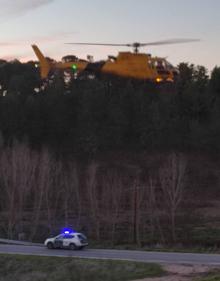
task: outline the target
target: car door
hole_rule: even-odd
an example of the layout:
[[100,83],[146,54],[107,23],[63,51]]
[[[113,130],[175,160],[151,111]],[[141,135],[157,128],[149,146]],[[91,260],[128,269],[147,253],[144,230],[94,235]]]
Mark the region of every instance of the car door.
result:
[[64,236],[63,243],[63,247],[69,247],[71,240],[72,236],[68,234],[65,234]]
[[61,235],[57,236],[54,242],[55,249],[56,248],[62,248],[63,247],[64,235]]

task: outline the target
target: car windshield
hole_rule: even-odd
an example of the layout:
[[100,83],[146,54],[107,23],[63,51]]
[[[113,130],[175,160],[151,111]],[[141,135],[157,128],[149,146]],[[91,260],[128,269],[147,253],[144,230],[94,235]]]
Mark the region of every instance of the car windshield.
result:
[[87,239],[85,235],[81,234],[78,234],[78,238],[83,239]]
[[59,235],[54,238],[59,239],[61,239],[65,236],[62,234]]

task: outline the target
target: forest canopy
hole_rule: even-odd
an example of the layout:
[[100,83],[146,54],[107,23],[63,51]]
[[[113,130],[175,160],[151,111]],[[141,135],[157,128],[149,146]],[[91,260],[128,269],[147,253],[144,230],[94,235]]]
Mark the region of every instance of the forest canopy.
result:
[[9,144],[15,139],[21,140],[25,139],[32,145],[37,147],[44,145],[61,150],[67,150],[73,153],[93,153],[116,150],[170,150],[174,149],[185,150],[197,149],[220,150],[220,67],[215,67],[209,76],[206,67],[184,63],[178,64],[179,74],[177,81],[170,85],[157,85],[129,80],[100,78],[90,79],[74,79],[74,74],[69,78],[68,83],[64,74],[58,72],[45,81],[41,81],[38,69],[35,62],[21,63],[17,61],[7,62],[1,59],[0,64],[0,128],[3,144]]

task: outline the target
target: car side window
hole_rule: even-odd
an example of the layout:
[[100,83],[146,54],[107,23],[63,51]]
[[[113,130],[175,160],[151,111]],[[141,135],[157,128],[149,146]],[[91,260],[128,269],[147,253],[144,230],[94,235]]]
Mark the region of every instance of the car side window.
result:
[[64,237],[64,239],[71,239],[75,237],[72,235],[66,234]]

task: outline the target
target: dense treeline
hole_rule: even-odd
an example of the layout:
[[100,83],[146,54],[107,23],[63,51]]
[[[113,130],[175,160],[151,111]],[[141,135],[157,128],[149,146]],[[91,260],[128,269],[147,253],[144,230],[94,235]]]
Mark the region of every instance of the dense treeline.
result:
[[[86,79],[82,76],[75,80],[74,75],[66,76],[57,72],[46,81],[41,81],[38,70],[33,61],[22,65],[19,61],[10,62],[0,61],[0,187],[1,191],[0,204],[0,234],[12,238],[18,238],[21,234],[32,240],[41,240],[50,233],[56,232],[65,225],[71,225],[85,232],[98,241],[109,241],[113,244],[118,243],[132,243],[145,244],[166,243],[201,244],[219,245],[219,238],[208,239],[205,235],[199,238],[196,231],[206,231],[207,220],[198,209],[210,207],[211,201],[220,197],[218,189],[219,181],[220,115],[220,68],[216,67],[209,77],[206,68],[183,63],[179,65],[180,74],[176,83],[159,85],[116,78],[98,77],[94,79]],[[219,233],[218,226],[213,231]]]
[[67,85],[64,81],[63,76],[59,74],[43,84],[39,79],[39,75],[33,63],[22,64],[18,62],[2,63],[0,67],[0,130],[6,143],[14,139],[27,139],[31,144],[36,146],[44,144],[61,149],[65,147],[68,151],[77,152],[93,153],[114,150],[134,150],[145,149],[149,150],[192,149],[220,150],[220,128],[219,124],[220,112],[220,68],[216,68],[212,71],[210,80],[204,67],[185,64],[180,64],[179,68],[180,72],[179,78],[175,85],[155,85],[132,81],[123,81],[119,79],[105,80],[96,79],[92,80],[73,80]]

